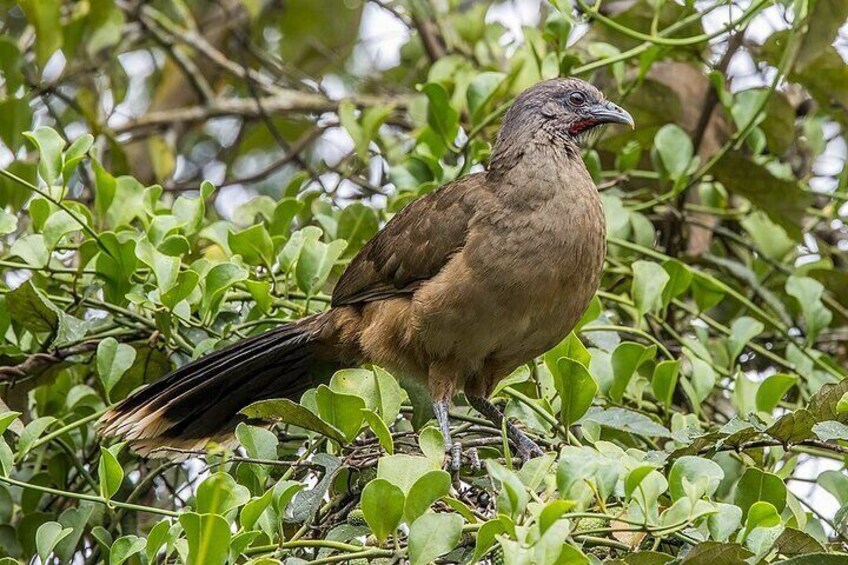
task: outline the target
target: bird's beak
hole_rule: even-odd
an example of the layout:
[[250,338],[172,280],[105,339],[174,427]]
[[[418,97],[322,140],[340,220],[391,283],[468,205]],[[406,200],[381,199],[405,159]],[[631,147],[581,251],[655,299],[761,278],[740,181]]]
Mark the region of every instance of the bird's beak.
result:
[[635,128],[635,123],[632,117],[626,110],[611,102],[606,101],[598,104],[589,110],[589,114],[600,123],[614,123],[628,125],[632,128]]

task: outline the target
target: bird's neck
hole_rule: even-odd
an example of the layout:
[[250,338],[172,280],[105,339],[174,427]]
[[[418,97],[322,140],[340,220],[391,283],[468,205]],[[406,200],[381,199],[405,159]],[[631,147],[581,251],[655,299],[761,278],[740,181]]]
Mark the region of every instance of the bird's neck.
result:
[[575,191],[584,192],[591,190],[594,197],[597,193],[594,184],[583,161],[579,148],[574,141],[566,137],[552,134],[541,128],[523,140],[510,139],[506,144],[500,140],[494,151],[487,175],[492,182],[488,183],[510,193],[506,196],[527,200],[571,197]]

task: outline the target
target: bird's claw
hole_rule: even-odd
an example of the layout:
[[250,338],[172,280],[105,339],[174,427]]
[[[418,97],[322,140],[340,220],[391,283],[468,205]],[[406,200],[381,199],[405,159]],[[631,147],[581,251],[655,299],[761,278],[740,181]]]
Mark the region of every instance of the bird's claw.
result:
[[[462,466],[463,460],[463,454],[460,442],[453,442],[450,446],[446,446],[446,455],[443,468],[447,471],[455,473],[459,472]],[[471,447],[465,453],[469,465],[472,471],[479,471],[482,467],[476,447]]]
[[544,456],[544,453],[540,447],[528,437],[525,436],[519,440],[517,444],[517,452],[523,464],[527,463],[531,459]]

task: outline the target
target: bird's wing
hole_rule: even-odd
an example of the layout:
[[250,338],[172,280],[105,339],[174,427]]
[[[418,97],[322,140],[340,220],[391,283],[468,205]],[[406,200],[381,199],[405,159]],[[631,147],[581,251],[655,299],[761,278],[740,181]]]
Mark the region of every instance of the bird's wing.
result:
[[476,207],[475,203],[486,193],[483,173],[466,176],[418,199],[393,217],[379,233],[364,246],[351,262],[336,285],[332,297],[332,306],[338,306],[375,301],[411,293],[423,282],[437,275],[453,255],[463,248]]

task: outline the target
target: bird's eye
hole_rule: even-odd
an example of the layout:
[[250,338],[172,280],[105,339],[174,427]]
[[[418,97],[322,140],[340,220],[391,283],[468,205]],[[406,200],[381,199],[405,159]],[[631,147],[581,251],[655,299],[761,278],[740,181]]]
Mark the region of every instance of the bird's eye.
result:
[[568,99],[569,103],[573,106],[582,106],[586,101],[586,97],[584,93],[577,91],[573,91],[568,95]]

